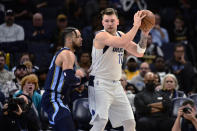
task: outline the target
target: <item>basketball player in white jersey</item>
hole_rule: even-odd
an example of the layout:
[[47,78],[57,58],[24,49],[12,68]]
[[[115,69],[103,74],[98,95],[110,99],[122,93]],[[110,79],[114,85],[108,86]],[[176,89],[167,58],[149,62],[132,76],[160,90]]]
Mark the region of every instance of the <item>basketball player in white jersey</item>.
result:
[[141,20],[145,17],[140,10],[134,16],[134,21],[132,29],[127,33],[125,34],[122,32],[117,31],[117,27],[119,23],[117,12],[114,8],[107,8],[101,12],[102,16],[102,23],[105,29],[97,33],[95,37],[93,42],[92,57],[92,63],[90,76],[89,87],[89,107],[92,117],[90,122],[93,126],[90,131],[103,131],[106,125],[109,117],[113,127],[123,126],[124,131],[135,131],[135,122],[133,112],[130,105],[127,97],[121,85],[120,80],[122,72],[122,66],[124,50],[126,50],[133,55],[138,57],[142,57],[145,51],[147,42],[147,37],[149,32],[142,32],[141,39],[138,44],[137,44],[132,41],[136,34],[141,24]]

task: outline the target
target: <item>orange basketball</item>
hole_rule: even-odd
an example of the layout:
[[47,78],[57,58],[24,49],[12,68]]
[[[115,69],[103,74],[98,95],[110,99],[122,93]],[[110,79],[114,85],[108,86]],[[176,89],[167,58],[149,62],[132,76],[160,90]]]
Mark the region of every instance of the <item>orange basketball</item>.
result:
[[141,24],[140,29],[144,31],[147,31],[153,28],[155,24],[155,15],[149,10],[141,10],[144,11],[141,13],[143,14],[141,15],[146,14],[146,15],[142,20]]

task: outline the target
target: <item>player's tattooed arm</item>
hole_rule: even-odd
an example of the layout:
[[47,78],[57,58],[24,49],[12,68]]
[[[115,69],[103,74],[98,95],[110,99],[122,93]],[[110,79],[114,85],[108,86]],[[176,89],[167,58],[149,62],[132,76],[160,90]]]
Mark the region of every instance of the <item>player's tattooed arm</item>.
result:
[[147,45],[147,39],[148,39],[147,35],[146,35],[142,33],[141,36],[141,38],[139,42],[138,43],[140,47],[140,48],[145,49]]

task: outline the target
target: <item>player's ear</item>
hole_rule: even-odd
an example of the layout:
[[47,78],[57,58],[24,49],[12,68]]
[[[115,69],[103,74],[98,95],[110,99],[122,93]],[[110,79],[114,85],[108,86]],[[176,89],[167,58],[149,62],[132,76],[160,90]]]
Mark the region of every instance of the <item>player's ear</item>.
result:
[[117,19],[117,25],[119,25],[119,19]]

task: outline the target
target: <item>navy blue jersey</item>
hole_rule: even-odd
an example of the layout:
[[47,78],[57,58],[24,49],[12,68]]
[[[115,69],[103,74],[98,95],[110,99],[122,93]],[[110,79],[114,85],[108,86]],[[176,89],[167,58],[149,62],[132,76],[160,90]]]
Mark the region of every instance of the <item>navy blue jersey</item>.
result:
[[[54,125],[55,123],[57,124],[62,120],[72,121],[72,120],[69,108],[66,104],[68,102],[67,99],[68,94],[70,89],[67,83],[64,82],[64,77],[62,67],[55,64],[56,59],[59,54],[60,53],[64,50],[71,50],[68,48],[62,48],[57,52],[53,58],[50,66],[49,69],[45,83],[45,88],[44,86],[45,91],[42,97],[42,106],[44,110],[45,111],[47,112],[49,119],[50,124]],[[66,127],[69,129],[73,128],[73,127],[72,123],[70,126],[69,123]],[[63,124],[62,127],[63,129]]]
[[59,54],[60,53],[64,50],[70,50],[70,49],[65,47],[65,48],[60,49],[55,55],[53,58],[49,68],[48,75],[47,73],[47,78],[45,82],[45,88],[44,86],[45,91],[55,92],[61,94],[66,94],[68,86],[67,83],[64,83],[64,77],[62,67],[56,65],[55,63],[56,59]]

